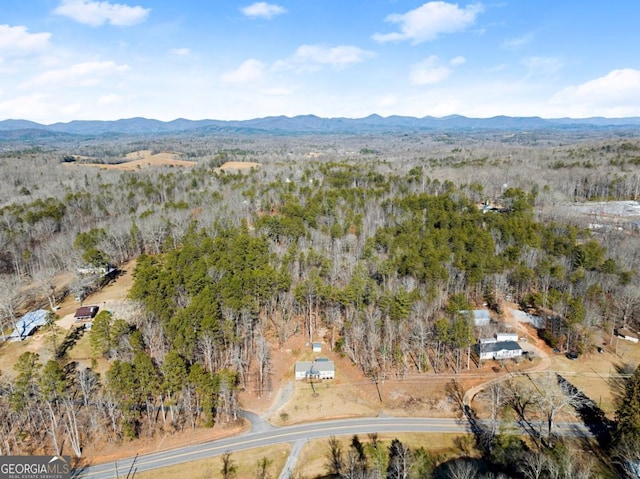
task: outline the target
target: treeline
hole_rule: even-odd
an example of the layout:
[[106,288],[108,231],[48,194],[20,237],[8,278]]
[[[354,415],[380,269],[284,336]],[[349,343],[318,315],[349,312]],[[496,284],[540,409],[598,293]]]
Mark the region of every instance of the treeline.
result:
[[[53,283],[56,273],[86,264],[120,263],[138,257],[131,297],[141,305],[141,314],[118,319],[101,312],[90,335],[94,355],[109,358],[110,366],[104,377],[95,376],[95,395],[75,415],[100,422],[87,429],[114,439],[153,434],[161,428],[179,429],[233,420],[236,414],[238,389],[251,389],[260,394],[270,390],[270,343],[284,344],[295,333],[310,340],[325,339],[332,348],[345,354],[368,376],[401,376],[428,371],[458,371],[471,366],[471,347],[477,332],[465,311],[487,302],[499,317],[499,302],[506,297],[527,307],[553,310],[559,318],[547,332],[549,342],[575,351],[594,347],[594,329],[631,324],[638,319],[640,296],[633,282],[637,260],[628,256],[622,240],[605,243],[585,229],[561,222],[541,221],[535,210],[545,189],[529,184],[494,189],[489,182],[442,179],[421,160],[392,172],[390,163],[376,155],[371,161],[311,161],[266,165],[255,172],[223,173],[204,163],[193,169],[134,172],[90,171],[61,186],[62,195],[32,199],[33,185],[25,184],[24,198],[1,208],[2,269],[14,286],[0,289],[4,325],[10,325],[18,315],[20,281],[29,280],[53,304],[60,296]],[[27,415],[32,410],[56,424],[58,434],[64,433],[65,407],[41,411],[45,404],[36,361],[31,358],[33,374],[23,397],[34,403],[34,408],[18,409],[15,402],[5,401],[3,414]],[[27,424],[43,426],[32,418],[6,431],[10,452],[45,444],[53,435],[23,434]],[[77,373],[61,358],[58,362],[65,391],[73,391]],[[483,213],[479,201],[492,198],[500,207]],[[83,442],[91,441],[91,434],[80,433]]]

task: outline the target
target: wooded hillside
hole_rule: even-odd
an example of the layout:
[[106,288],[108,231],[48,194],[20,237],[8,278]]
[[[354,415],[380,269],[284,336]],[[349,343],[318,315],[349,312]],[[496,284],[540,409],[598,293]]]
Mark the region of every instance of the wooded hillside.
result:
[[[96,285],[77,271],[83,265],[119,264],[138,257],[130,299],[140,302],[142,314],[122,319],[101,311],[90,334],[94,356],[108,358],[110,369],[101,378],[91,369],[76,369],[61,356],[42,365],[36,353],[24,354],[12,372],[2,372],[0,449],[6,454],[42,449],[59,453],[63,443],[71,445],[76,456],[98,436],[114,440],[234,420],[238,411],[238,390],[270,391],[270,351],[293,335],[324,340],[351,360],[369,378],[427,372],[458,372],[469,366],[469,354],[477,332],[465,311],[486,305],[500,316],[499,301],[506,298],[525,307],[555,312],[561,319],[544,333],[549,344],[580,353],[595,347],[594,333],[602,329],[639,326],[640,290],[636,285],[638,229],[634,219],[572,212],[572,204],[590,201],[639,200],[640,140],[599,133],[468,133],[414,135],[208,138],[204,137],[151,137],[42,146],[6,144],[0,159],[0,305],[4,330],[8,330],[26,308],[60,300],[61,291],[55,280],[62,271],[75,274],[68,291],[74,295]],[[112,164],[139,149],[174,151],[197,164],[193,168],[163,167],[126,171],[62,164],[71,155]],[[262,166],[230,173],[217,168],[227,160],[256,162]]]

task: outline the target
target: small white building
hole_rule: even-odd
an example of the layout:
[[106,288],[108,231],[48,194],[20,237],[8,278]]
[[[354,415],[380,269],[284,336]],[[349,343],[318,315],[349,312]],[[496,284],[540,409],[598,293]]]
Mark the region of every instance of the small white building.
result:
[[319,342],[313,342],[312,345],[312,351],[315,352],[321,352],[322,350],[322,344]]
[[335,367],[334,362],[324,358],[320,358],[313,361],[300,361],[296,362],[294,367],[295,377],[296,380],[313,379],[335,379]]
[[617,336],[623,339],[634,343],[638,343],[640,341],[639,340],[638,336],[634,333],[626,329],[617,329],[616,332]]
[[522,356],[523,354],[523,350],[517,342],[513,341],[501,341],[503,342],[485,343],[476,344],[476,351],[480,360],[491,359],[498,360],[505,359],[509,359]]
[[519,338],[517,333],[496,333],[495,337],[497,342],[511,341],[515,341],[517,342]]

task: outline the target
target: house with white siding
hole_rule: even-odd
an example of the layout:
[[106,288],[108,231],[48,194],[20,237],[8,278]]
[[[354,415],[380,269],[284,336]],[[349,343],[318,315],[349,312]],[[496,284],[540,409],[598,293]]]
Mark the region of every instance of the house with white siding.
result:
[[312,379],[335,379],[335,367],[334,362],[324,358],[319,358],[313,361],[300,361],[296,362],[294,367],[295,377],[296,380]]
[[523,354],[523,350],[517,342],[513,341],[503,341],[497,342],[476,344],[476,351],[480,360],[491,359],[498,360],[505,359],[509,359],[522,356]]

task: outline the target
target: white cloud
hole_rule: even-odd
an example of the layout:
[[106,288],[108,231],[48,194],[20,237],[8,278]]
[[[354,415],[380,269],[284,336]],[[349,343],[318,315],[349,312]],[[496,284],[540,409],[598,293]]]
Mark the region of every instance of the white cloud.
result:
[[389,108],[394,107],[398,104],[399,100],[397,96],[392,94],[391,95],[387,95],[382,97],[378,99],[377,104],[378,108]]
[[292,69],[298,71],[312,71],[317,70],[324,66],[329,66],[341,69],[353,64],[362,62],[366,59],[373,56],[373,53],[354,46],[345,45],[333,47],[329,47],[321,45],[300,45],[292,56],[287,59],[276,62],[274,66],[275,70],[284,69]]
[[571,107],[579,106],[582,112],[589,115],[616,116],[623,116],[640,115],[640,71],[632,68],[614,70],[602,77],[577,85],[565,88],[553,96],[550,103],[556,105],[565,105]]
[[62,0],[62,2],[54,11],[55,14],[68,17],[80,23],[92,26],[100,26],[106,23],[116,26],[129,26],[138,24],[146,20],[151,10],[140,6],[130,6],[122,4],[113,4],[106,1],[78,0]]
[[393,14],[386,17],[387,22],[399,25],[400,31],[385,34],[377,33],[373,35],[373,39],[381,43],[392,41],[410,40],[415,44],[433,40],[442,34],[462,31],[475,23],[476,17],[485,8],[480,4],[471,4],[464,8],[460,8],[457,4],[453,4],[440,1],[427,2],[419,7],[404,14]]
[[529,69],[532,74],[547,75],[551,75],[556,73],[563,68],[564,64],[560,59],[552,57],[530,57],[523,59],[522,63]]
[[191,49],[187,48],[173,48],[169,50],[170,54],[178,56],[186,56],[191,54]]
[[98,98],[98,104],[102,106],[118,104],[122,102],[123,98],[119,95],[115,94],[107,94],[109,95],[104,95]]
[[535,34],[532,32],[523,35],[519,37],[508,39],[505,40],[502,45],[503,48],[515,50],[520,48],[532,42],[535,38]]
[[226,73],[221,76],[221,81],[226,84],[233,85],[244,85],[259,82],[264,76],[265,65],[260,61],[253,59],[248,59],[241,64],[237,69]]
[[438,56],[432,55],[424,60],[412,66],[409,77],[412,84],[419,85],[430,85],[442,82],[450,76],[453,72],[452,68],[463,64],[467,61],[463,56],[456,56],[448,61],[448,67]]
[[450,68],[442,64],[438,56],[432,55],[426,59],[412,66],[410,74],[410,81],[416,85],[428,85],[438,83],[449,77],[452,72]]
[[38,93],[12,98],[4,101],[0,101],[0,117],[5,118],[13,118],[20,119],[27,118],[35,121],[47,117],[50,113],[47,103],[48,96]]
[[274,88],[264,89],[260,91],[262,94],[270,96],[287,96],[292,94],[293,90],[289,88],[283,87],[276,87]]
[[62,86],[66,87],[75,86],[91,86],[100,83],[103,77],[115,74],[122,74],[129,70],[129,66],[125,64],[119,65],[112,61],[105,61],[101,62],[86,62],[75,64],[67,68],[56,69],[45,72],[35,77],[21,85],[22,88],[37,87],[53,87]]
[[51,37],[51,33],[46,32],[36,33],[28,33],[27,28],[23,26],[10,26],[5,24],[0,26],[0,55],[16,56],[34,52],[41,51],[49,46],[49,41]]
[[256,18],[261,18],[270,19],[278,15],[286,13],[288,11],[283,7],[278,5],[270,4],[263,2],[257,2],[253,4],[242,8],[241,9],[242,13],[247,17]]

